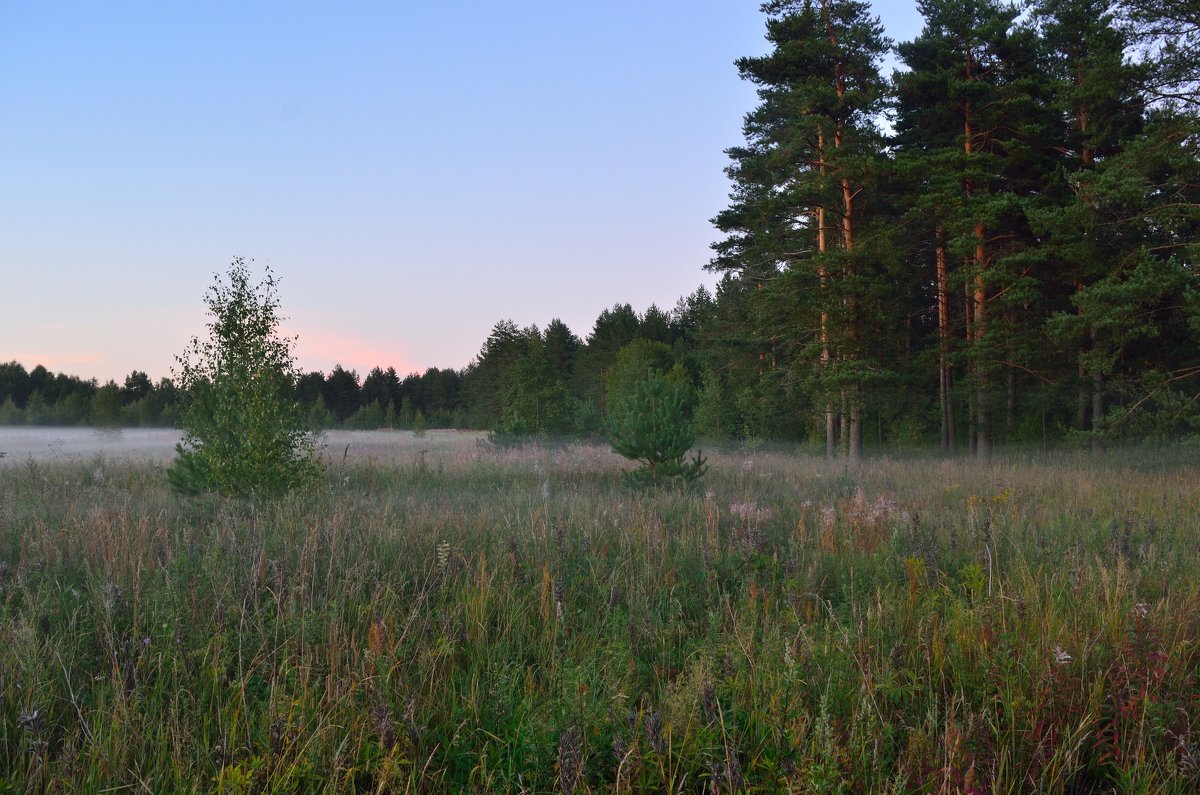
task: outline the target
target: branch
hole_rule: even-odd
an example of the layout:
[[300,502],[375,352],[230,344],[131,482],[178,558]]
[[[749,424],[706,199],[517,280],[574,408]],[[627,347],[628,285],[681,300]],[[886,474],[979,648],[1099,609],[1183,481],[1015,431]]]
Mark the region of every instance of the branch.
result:
[[1132,413],[1144,403],[1160,391],[1167,385],[1175,381],[1182,380],[1200,374],[1200,366],[1196,366],[1178,371],[1173,376],[1168,378],[1159,385],[1133,404],[1115,424],[1121,424],[1130,417]]
[[1004,360],[1000,360],[996,363],[1023,371],[1031,375],[1047,384],[1054,384],[1053,380],[1047,376],[1031,369],[1023,365],[1013,362]]

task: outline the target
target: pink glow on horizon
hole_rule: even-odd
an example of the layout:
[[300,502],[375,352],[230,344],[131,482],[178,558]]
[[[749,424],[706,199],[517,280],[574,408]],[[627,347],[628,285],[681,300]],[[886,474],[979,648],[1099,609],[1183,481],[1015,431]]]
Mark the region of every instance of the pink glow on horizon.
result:
[[[106,368],[112,364],[111,356],[101,353],[83,353],[62,355],[49,353],[0,353],[0,364],[15,361],[21,364],[28,372],[40,365],[56,375],[61,374],[71,375],[88,380],[94,377],[93,371]],[[96,378],[101,384],[109,379]]]
[[[374,367],[393,368],[402,377],[414,372],[421,373],[427,368],[414,362],[404,343],[383,344],[363,336],[310,327],[303,328],[285,327],[280,330],[285,336],[298,337],[293,353],[299,368],[304,371],[319,370],[328,375],[336,365],[356,371],[361,382]],[[79,350],[66,353],[53,351],[51,343],[41,350],[28,348],[17,350],[0,349],[0,363],[16,361],[29,371],[40,365],[55,374],[67,374],[102,384],[111,379],[120,384],[131,369],[147,371],[155,383],[161,377],[172,377],[174,361],[168,353],[163,352],[126,366],[115,350]],[[176,346],[181,352],[185,346],[182,342]]]
[[282,331],[289,336],[299,336],[293,352],[299,367],[305,371],[319,370],[327,375],[339,364],[345,369],[356,371],[361,382],[374,367],[385,369],[394,368],[402,378],[412,372],[423,372],[425,368],[420,367],[411,360],[404,344],[381,345],[376,341],[345,333],[309,328],[303,331],[287,328]]

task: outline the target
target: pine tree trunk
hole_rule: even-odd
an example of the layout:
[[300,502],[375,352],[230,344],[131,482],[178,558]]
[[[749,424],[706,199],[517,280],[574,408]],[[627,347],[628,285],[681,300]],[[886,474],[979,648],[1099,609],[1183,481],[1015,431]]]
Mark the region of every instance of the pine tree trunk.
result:
[[[831,360],[828,326],[829,320],[826,295],[827,273],[822,255],[827,251],[828,242],[826,230],[825,207],[817,207],[817,219],[818,273],[820,290],[822,295],[819,332],[821,345],[820,358],[821,369],[826,371]],[[826,459],[835,460],[837,453],[837,433],[832,400],[827,396],[825,413]],[[824,156],[824,139],[822,131],[818,131],[819,172],[823,175],[825,171]]]
[[825,409],[826,458],[830,460],[835,460],[837,453],[837,430],[836,415],[833,409],[832,401],[827,401]]
[[851,396],[849,427],[849,457],[851,462],[856,463],[861,462],[863,454],[861,404],[857,389],[853,389]]
[[1017,401],[1016,393],[1015,376],[1013,369],[1009,367],[1006,373],[1006,385],[1007,397],[1005,423],[1005,443],[1011,443],[1014,433],[1015,417]]
[[[1085,363],[1086,347],[1081,343],[1077,351],[1078,370],[1078,379],[1076,393],[1076,410],[1075,423],[1076,429],[1082,432],[1088,430],[1088,407],[1089,397],[1087,387],[1087,374]],[[1077,293],[1083,288],[1083,282],[1076,280],[1075,289]],[[1083,316],[1083,308],[1077,308],[1077,315]]]
[[[832,400],[827,396],[825,410],[826,442],[826,457],[832,461],[836,457],[836,428]],[[828,313],[823,304],[820,316],[820,328],[819,332],[821,345],[820,358],[820,366],[823,371],[828,369],[831,360],[831,356],[828,332]],[[826,245],[824,226],[824,208],[818,208],[818,247],[820,252],[824,253]],[[820,288],[824,295],[825,291],[827,276],[823,261],[818,267],[818,272]]]
[[[1091,385],[1092,421],[1093,435],[1091,444],[1093,451],[1098,451],[1101,446],[1101,438],[1098,432],[1102,426],[1103,417],[1105,408],[1104,403],[1104,392],[1103,377],[1099,369],[1093,369],[1091,376]],[[1091,340],[1094,348],[1096,344],[1096,335],[1094,327],[1091,332]]]
[[839,418],[840,430],[840,438],[843,454],[849,455],[849,442],[850,438],[849,431],[849,425],[848,402],[846,393],[843,389],[840,394],[840,400],[841,406]]
[[1089,398],[1086,385],[1086,371],[1083,363],[1084,349],[1081,345],[1078,354],[1078,380],[1076,392],[1075,425],[1077,430],[1085,432],[1088,428],[1088,404]]
[[941,403],[941,446],[944,451],[951,452],[955,449],[956,437],[953,406],[951,395],[951,384],[949,368],[942,367],[940,372],[939,395]]
[[[861,401],[858,386],[849,389],[848,406],[843,406],[843,433],[847,435],[847,450],[850,460],[855,463],[860,462],[862,458]],[[855,275],[855,266],[852,252],[854,248],[854,202],[855,192],[848,177],[843,174],[840,179],[842,198],[842,246],[847,255],[845,276],[852,280]],[[858,317],[859,307],[858,297],[852,290],[846,300],[848,348],[845,357],[856,361],[860,355],[858,345],[860,329]],[[842,63],[835,61],[833,79],[835,91],[840,101],[845,98],[845,80]],[[822,11],[831,45],[836,49],[839,45],[835,28],[832,24],[828,0],[822,0]],[[838,119],[834,132],[834,147],[837,151],[842,147],[845,128],[845,117]],[[845,425],[849,409],[848,429]],[[843,393],[844,402],[847,396]]]
[[[987,300],[984,270],[986,263],[986,238],[983,220],[976,220],[973,231],[975,240],[973,268],[974,278],[974,293],[972,299],[973,320],[972,347],[975,375],[975,455],[980,458],[989,458],[991,450],[991,423],[987,369],[977,352],[985,334],[987,315],[986,306]],[[964,104],[964,150],[969,159],[974,152],[973,121],[973,106],[969,98]],[[974,80],[974,64],[970,49],[968,49],[965,70],[966,81]],[[975,187],[970,179],[964,179],[964,193],[968,201],[973,197]]]
[[[853,259],[854,237],[854,194],[849,180],[844,177],[841,181],[843,201],[843,246],[847,254],[846,275],[852,279],[857,274]],[[850,388],[848,456],[851,462],[858,463],[862,460],[862,443],[861,398],[858,386]],[[860,333],[858,314],[859,304],[857,296],[852,292],[847,300],[848,320],[849,356],[857,360],[860,354],[858,348]]]
[[[976,454],[978,458],[985,459],[989,457],[991,452],[991,422],[989,382],[986,365],[976,356],[976,436]],[[983,246],[981,242],[983,230],[983,223],[976,223],[977,244],[975,253],[977,270],[973,300],[975,345],[979,346],[983,340],[987,315],[986,310],[986,289],[981,271],[983,255]]]
[[[978,437],[977,433],[976,392],[974,388],[966,389],[968,429],[968,450],[971,455],[976,454]],[[964,305],[965,331],[966,340],[970,343],[974,338],[974,320],[971,282],[964,282]],[[974,376],[975,365],[969,361],[968,366],[969,370],[968,377]]]
[[[1091,372],[1091,427],[1094,432],[1091,441],[1092,451],[1099,451],[1101,444],[1101,440],[1097,432],[1103,417],[1104,407],[1102,374],[1097,370]],[[1080,102],[1078,109],[1078,122],[1079,130],[1084,141],[1080,154],[1081,163],[1087,168],[1094,163],[1094,151],[1085,143],[1088,130],[1089,114],[1086,103]],[[1086,406],[1087,401],[1086,388],[1082,380],[1086,374],[1083,362],[1083,349],[1081,345],[1080,358],[1080,374],[1081,382],[1079,388],[1081,406]],[[1096,343],[1096,335],[1094,327],[1089,336],[1093,349]],[[1077,282],[1076,287],[1077,291],[1082,288],[1082,283]],[[1077,75],[1077,84],[1082,81],[1082,76]]]
[[949,357],[950,333],[950,301],[946,260],[946,251],[943,231],[939,221],[935,229],[936,245],[936,279],[939,339],[939,395],[941,414],[941,446],[943,450],[954,450],[954,429],[953,406],[951,400],[951,377]]

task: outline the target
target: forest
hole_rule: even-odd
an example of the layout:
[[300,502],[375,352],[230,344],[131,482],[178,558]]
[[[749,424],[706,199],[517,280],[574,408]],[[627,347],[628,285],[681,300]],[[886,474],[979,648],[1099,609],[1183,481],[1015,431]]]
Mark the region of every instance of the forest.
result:
[[[402,374],[381,365],[364,375],[341,367],[302,375],[294,388],[316,427],[479,428],[502,440],[604,435],[607,408],[654,368],[687,387],[697,432],[710,440],[786,440],[857,460],[867,450],[923,445],[986,455],[995,446],[1177,439],[1200,431],[1200,102],[1200,17],[1193,1],[1038,0],[1024,9],[989,0],[967,3],[925,0],[923,32],[911,41],[892,43],[867,3],[766,3],[768,53],[736,61],[740,76],[758,87],[759,104],[744,117],[744,142],[729,149],[730,204],[712,220],[720,235],[706,268],[720,277],[714,291],[702,286],[668,309],[619,303],[603,311],[583,338],[555,318],[542,328],[501,319],[466,367]],[[177,390],[169,378],[155,383],[142,371],[106,385],[13,362],[0,365],[0,424],[172,425],[177,419]]]

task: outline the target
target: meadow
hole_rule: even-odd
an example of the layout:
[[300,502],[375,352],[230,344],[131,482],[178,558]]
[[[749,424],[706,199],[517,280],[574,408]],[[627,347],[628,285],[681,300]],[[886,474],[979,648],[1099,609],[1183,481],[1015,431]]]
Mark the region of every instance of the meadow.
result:
[[179,498],[166,487],[163,460],[6,460],[0,468],[0,792],[868,792],[1193,792],[1200,788],[1200,597],[1197,451],[1185,449],[998,455],[990,464],[928,456],[884,457],[851,469],[786,449],[711,452],[709,473],[691,488],[636,490],[621,482],[623,460],[600,446],[493,448],[407,437],[404,445],[380,444],[372,455],[332,449],[320,489],[272,501]]

